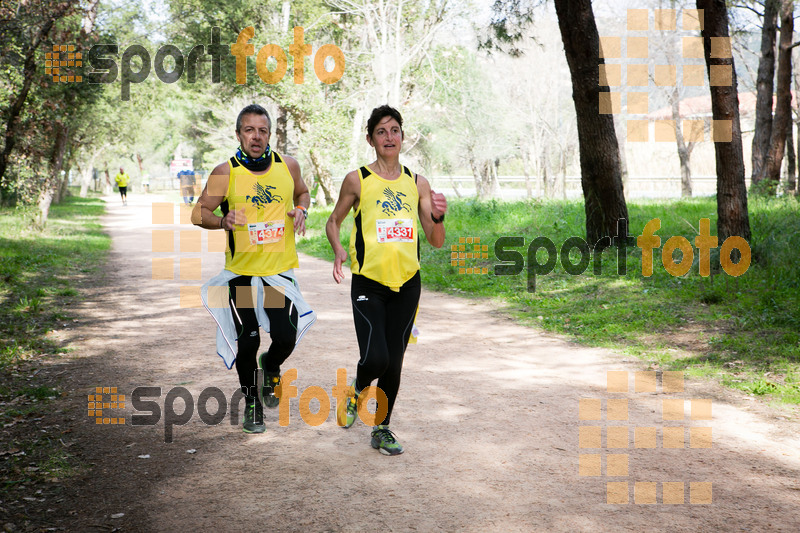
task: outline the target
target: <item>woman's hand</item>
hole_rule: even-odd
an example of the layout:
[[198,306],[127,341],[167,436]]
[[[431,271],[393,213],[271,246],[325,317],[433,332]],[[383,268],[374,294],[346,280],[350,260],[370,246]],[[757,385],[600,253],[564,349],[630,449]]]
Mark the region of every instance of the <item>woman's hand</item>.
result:
[[444,194],[436,192],[431,189],[431,212],[434,217],[438,219],[447,212],[447,202]]

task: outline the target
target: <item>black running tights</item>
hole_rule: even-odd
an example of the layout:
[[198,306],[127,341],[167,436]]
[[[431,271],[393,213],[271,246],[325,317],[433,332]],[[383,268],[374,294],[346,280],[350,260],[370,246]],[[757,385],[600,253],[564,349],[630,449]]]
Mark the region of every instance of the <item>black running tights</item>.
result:
[[[255,396],[256,386],[257,357],[260,344],[260,333],[255,311],[250,293],[251,276],[239,276],[229,281],[230,302],[237,331],[237,350],[236,367],[243,392],[248,396]],[[295,346],[298,317],[297,309],[289,299],[284,296],[284,307],[266,307],[265,311],[269,320],[271,343],[264,359],[264,373],[279,373],[281,364],[289,357]],[[275,290],[265,285],[265,291]],[[269,297],[265,300],[269,303],[273,298]]]
[[377,282],[360,275],[352,275],[351,296],[355,326],[360,352],[360,359],[358,364],[356,388],[361,391],[377,379],[377,386],[386,394],[388,402],[387,414],[382,424],[388,425],[399,388],[404,355],[410,336],[419,302],[421,288],[419,271],[396,292]]

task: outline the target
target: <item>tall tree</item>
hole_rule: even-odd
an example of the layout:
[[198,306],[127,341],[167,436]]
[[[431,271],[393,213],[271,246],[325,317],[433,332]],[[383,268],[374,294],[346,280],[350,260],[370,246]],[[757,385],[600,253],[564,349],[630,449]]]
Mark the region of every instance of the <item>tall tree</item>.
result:
[[605,237],[616,235],[618,219],[628,219],[627,205],[624,198],[620,162],[619,147],[615,132],[612,114],[600,114],[600,100],[602,95],[609,92],[608,86],[599,86],[598,65],[604,63],[600,53],[598,32],[590,0],[555,0],[556,11],[566,56],[572,79],[573,97],[576,112],[580,155],[581,181],[584,196],[586,220],[586,240],[593,245]]
[[786,141],[787,175],[785,192],[789,193],[793,193],[796,185],[796,176],[797,164],[796,155],[794,149],[794,136],[793,129],[794,127],[793,120],[789,122],[786,135]]
[[[738,100],[736,71],[732,54],[719,54],[715,48],[715,55],[727,55],[731,57],[711,57],[712,39],[718,39],[714,43],[729,42],[728,15],[725,0],[697,0],[696,5],[702,12],[703,20],[701,33],[703,38],[704,54],[709,79],[712,79],[712,67],[721,66],[730,69],[731,85],[710,85],[713,119],[720,130],[730,129],[730,139],[724,138],[715,139],[715,146],[717,181],[717,232],[720,243],[732,236],[739,236],[747,240],[751,237],[748,212]],[[717,69],[713,69],[715,79],[717,76]]]
[[[44,224],[47,220],[51,203],[60,201],[61,193],[66,176],[61,177],[66,155],[69,147],[72,127],[80,115],[80,109],[91,105],[98,91],[96,87],[79,86],[76,90],[71,88],[62,91],[59,99],[62,105],[61,112],[53,117],[52,125],[54,132],[52,149],[49,160],[49,174],[43,182],[38,196],[39,218],[40,225]],[[87,55],[89,47],[89,36],[93,33],[99,0],[90,0],[83,5],[85,9],[81,14],[80,26],[77,32],[67,28],[57,33],[60,40],[75,42],[78,50]]]
[[775,117],[770,139],[770,145],[767,157],[765,174],[766,184],[765,192],[769,195],[774,195],[780,180],[780,175],[783,157],[785,151],[787,131],[791,126],[791,86],[792,66],[791,62],[793,31],[793,16],[794,0],[783,0],[780,16],[781,17],[776,95]]
[[762,27],[760,55],[756,83],[757,90],[756,111],[751,161],[752,161],[751,187],[764,179],[766,167],[765,163],[769,149],[772,127],[772,117],[774,84],[775,50],[777,27],[777,18],[781,0],[765,0]]
[[[668,99],[671,109],[672,124],[675,134],[677,152],[679,160],[681,177],[681,197],[692,197],[692,179],[690,162],[693,149],[696,145],[694,131],[688,132],[688,141],[683,129],[683,122],[680,110],[680,101],[684,98],[686,91],[685,87],[678,82],[669,86],[662,86],[664,96]],[[681,61],[680,52],[681,46],[680,35],[668,28],[662,28],[657,22],[656,27],[657,39],[651,41],[668,65],[678,65]],[[686,0],[662,0],[657,4],[659,9],[669,9],[673,10],[684,9],[687,4]]]
[[15,147],[20,124],[20,116],[27,102],[37,71],[36,55],[49,38],[50,34],[57,22],[73,13],[77,6],[77,0],[58,2],[51,1],[39,2],[18,2],[15,8],[4,5],[0,16],[8,17],[0,34],[0,39],[2,43],[4,60],[22,70],[22,77],[15,91],[9,95],[8,103],[2,106],[3,132],[3,148],[0,152],[0,192],[4,190],[3,179],[9,162],[9,158]]

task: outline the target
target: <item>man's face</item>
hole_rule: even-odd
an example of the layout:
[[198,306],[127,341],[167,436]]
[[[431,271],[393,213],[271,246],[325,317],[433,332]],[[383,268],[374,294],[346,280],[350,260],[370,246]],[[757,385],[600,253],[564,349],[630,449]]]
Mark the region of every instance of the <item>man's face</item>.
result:
[[259,157],[264,153],[269,142],[270,134],[269,123],[266,116],[257,114],[244,114],[241,120],[241,129],[236,135],[242,149],[249,157],[255,158]]

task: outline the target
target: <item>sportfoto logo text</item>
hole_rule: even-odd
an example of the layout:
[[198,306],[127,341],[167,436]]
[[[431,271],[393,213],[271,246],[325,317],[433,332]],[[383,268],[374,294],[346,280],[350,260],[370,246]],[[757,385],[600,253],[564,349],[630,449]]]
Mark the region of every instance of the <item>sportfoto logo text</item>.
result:
[[[184,55],[177,46],[170,44],[160,45],[153,59],[144,45],[136,44],[126,47],[120,58],[120,47],[115,44],[98,44],[91,47],[87,55],[88,62],[92,69],[82,77],[89,83],[114,83],[119,76],[121,83],[121,99],[127,102],[130,98],[130,85],[141,83],[154,71],[159,80],[165,83],[176,83],[186,71],[187,83],[195,83],[197,64],[205,56],[211,56],[211,79],[213,83],[220,83],[220,59],[229,54],[236,57],[236,84],[247,83],[247,57],[255,55],[256,73],[265,84],[276,84],[283,79],[288,69],[287,53],[278,44],[267,44],[256,51],[255,45],[249,41],[255,36],[255,28],[250,26],[240,30],[235,43],[228,45],[220,44],[220,29],[214,26],[211,31],[211,45],[196,44]],[[288,53],[292,56],[293,78],[296,84],[304,84],[305,57],[312,56],[315,75],[322,83],[331,84],[338,82],[344,74],[345,64],[344,54],[338,46],[331,44],[323,44],[313,53],[312,46],[304,42],[304,29],[299,26],[294,28],[294,41],[288,48]],[[274,69],[270,70],[268,63],[270,58],[274,59]],[[166,69],[171,62],[171,70]]]

